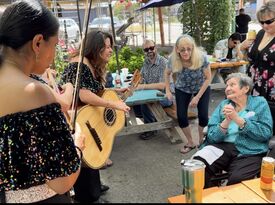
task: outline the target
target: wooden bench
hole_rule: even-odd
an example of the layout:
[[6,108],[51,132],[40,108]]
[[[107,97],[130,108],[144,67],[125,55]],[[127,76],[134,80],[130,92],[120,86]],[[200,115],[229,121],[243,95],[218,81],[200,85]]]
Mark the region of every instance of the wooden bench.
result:
[[138,124],[136,118],[135,114],[133,109],[130,110],[127,122],[127,125],[123,129],[118,135],[127,135],[141,133],[149,131],[160,130],[164,130],[165,134],[170,138],[171,143],[178,143],[182,141],[184,135],[181,128],[178,127],[177,120],[173,119],[167,115],[160,103],[160,101],[167,98],[164,96],[157,96],[158,90],[137,90],[126,100],[126,104],[131,107],[135,105],[139,105],[146,104],[155,117],[157,121],[152,123],[144,124]]

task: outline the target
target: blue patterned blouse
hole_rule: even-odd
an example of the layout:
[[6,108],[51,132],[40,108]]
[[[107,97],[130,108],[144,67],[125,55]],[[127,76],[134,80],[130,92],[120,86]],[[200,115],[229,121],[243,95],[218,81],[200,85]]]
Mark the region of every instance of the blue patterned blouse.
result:
[[[204,74],[204,70],[208,67],[209,63],[209,62],[206,55],[204,55],[203,58],[203,65],[199,68],[195,70],[192,70],[188,68],[183,68],[181,72],[176,73],[176,79],[175,88],[176,88],[186,93],[188,93],[193,94],[198,93],[202,85],[205,80]],[[171,56],[168,61],[167,68],[168,69],[172,71],[172,67]]]

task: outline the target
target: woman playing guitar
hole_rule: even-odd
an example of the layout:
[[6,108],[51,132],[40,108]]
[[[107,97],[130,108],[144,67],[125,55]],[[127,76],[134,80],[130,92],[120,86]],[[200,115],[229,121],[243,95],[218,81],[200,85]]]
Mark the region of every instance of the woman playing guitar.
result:
[[[117,101],[108,100],[98,95],[104,90],[106,70],[106,66],[112,54],[113,40],[112,36],[108,33],[98,31],[94,31],[87,34],[86,38],[86,42],[83,55],[84,59],[81,65],[80,81],[79,98],[81,103],[94,106],[106,107],[127,112],[131,109],[121,100]],[[75,199],[81,203],[84,202],[93,202],[99,199],[101,192],[101,187],[99,169],[95,169],[84,167],[82,167],[80,175],[74,187],[75,193]],[[62,74],[61,79],[63,83],[69,82],[75,85],[76,78],[79,59],[79,51],[72,56],[69,64]],[[124,88],[115,90],[118,92],[123,92],[128,91],[128,88]]]

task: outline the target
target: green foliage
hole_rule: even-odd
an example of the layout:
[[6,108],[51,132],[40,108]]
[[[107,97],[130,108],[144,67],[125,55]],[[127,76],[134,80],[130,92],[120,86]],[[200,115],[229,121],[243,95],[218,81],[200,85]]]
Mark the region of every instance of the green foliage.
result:
[[64,69],[68,64],[68,53],[64,51],[61,47],[62,46],[57,45],[56,50],[55,56],[54,63],[52,66],[53,69],[56,70],[57,74],[58,74],[57,77],[59,78],[61,73],[62,73]]
[[[126,46],[124,46],[119,52],[118,59],[119,57],[119,61],[120,69],[126,67],[124,68],[128,68],[130,73],[132,73],[137,69],[141,69],[144,59],[144,54],[142,49],[141,48],[137,48],[131,49],[130,47]],[[117,69],[117,65],[115,52],[113,52],[113,54],[109,61],[109,62],[107,66],[108,70],[112,72],[112,73],[116,72]]]
[[[196,1],[195,5],[196,6],[192,5],[192,1],[188,1],[182,4],[178,12],[178,16],[179,20],[183,23],[184,28],[183,33],[187,33],[194,37],[197,43],[199,43],[201,39],[201,45],[206,49],[208,53],[212,53],[215,45],[217,41],[226,38],[228,38],[232,31],[232,23],[234,19],[235,13],[235,0],[199,0],[201,1]],[[197,23],[195,22],[197,18]]]

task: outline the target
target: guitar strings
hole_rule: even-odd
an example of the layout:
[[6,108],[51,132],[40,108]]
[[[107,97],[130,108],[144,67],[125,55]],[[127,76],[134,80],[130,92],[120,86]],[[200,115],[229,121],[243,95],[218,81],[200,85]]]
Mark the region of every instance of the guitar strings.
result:
[[[104,106],[104,110],[103,114],[105,113],[105,110],[107,112],[107,115],[103,117],[105,124],[101,126],[102,125],[98,125],[102,123],[99,122],[92,127],[97,131],[99,129],[101,130],[104,126],[105,128],[106,120],[107,122],[108,118],[111,123],[117,115],[116,112],[120,110],[118,110],[113,108],[105,107]],[[126,98],[122,100],[125,101],[127,98],[127,93],[131,93],[132,91],[132,89],[136,88],[140,80],[140,75],[138,71],[135,71],[133,79],[130,87],[130,92],[129,90],[126,94],[125,92],[123,97],[120,98]],[[110,110],[106,110],[107,109],[111,109]],[[134,79],[137,78],[137,80]]]

